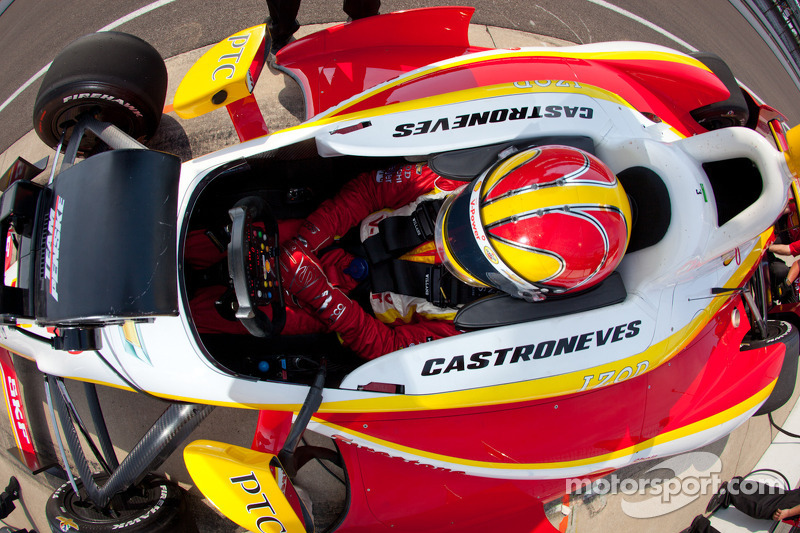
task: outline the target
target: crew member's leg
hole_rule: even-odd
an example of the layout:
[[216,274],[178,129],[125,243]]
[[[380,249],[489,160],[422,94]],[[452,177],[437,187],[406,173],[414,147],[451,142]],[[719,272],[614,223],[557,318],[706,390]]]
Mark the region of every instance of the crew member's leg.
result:
[[300,5],[300,0],[266,0],[269,12],[269,17],[267,21],[272,40],[272,50],[276,51],[286,45],[293,35],[299,28],[299,24],[296,19]]
[[343,0],[343,11],[353,20],[373,16],[379,14],[380,4],[380,0]]
[[750,480],[739,481],[739,478],[734,478],[729,485],[729,492],[728,503],[740,511],[755,518],[771,520],[776,510],[781,509],[789,509],[800,504],[800,491],[787,491],[781,488],[767,485]]

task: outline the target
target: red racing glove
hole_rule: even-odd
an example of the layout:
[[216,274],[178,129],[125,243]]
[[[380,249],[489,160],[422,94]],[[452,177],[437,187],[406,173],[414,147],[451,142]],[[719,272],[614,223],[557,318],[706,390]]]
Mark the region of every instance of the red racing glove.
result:
[[316,257],[304,250],[302,245],[292,238],[283,245],[279,261],[281,277],[284,290],[297,300],[301,307],[311,310],[331,329],[336,330],[338,323],[348,315],[352,314],[352,308],[357,307],[341,290],[331,285]]
[[305,251],[293,238],[282,246],[279,263],[283,287],[298,303],[305,310],[313,313],[331,330],[339,334],[342,343],[354,351],[363,359],[373,359],[384,354],[418,343],[449,336],[458,333],[451,322],[436,320],[423,320],[419,323],[390,327],[370,315],[338,288],[332,285],[314,255]]

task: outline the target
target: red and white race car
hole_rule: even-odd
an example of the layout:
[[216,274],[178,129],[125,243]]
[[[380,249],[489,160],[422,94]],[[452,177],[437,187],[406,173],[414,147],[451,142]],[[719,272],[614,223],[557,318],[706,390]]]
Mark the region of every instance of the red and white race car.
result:
[[[46,185],[24,178],[10,184],[0,199],[0,219],[10,260],[0,298],[2,359],[8,385],[13,378],[12,352],[33,360],[47,377],[53,409],[65,428],[63,440],[74,457],[83,458],[63,377],[127,388],[174,402],[121,465],[101,446],[108,481],[97,483],[85,459],[75,461],[79,479],[58,489],[46,511],[53,526],[134,524],[146,531],[172,531],[180,515],[175,486],[147,473],[179,446],[214,405],[262,410],[251,450],[209,440],[190,443],[184,460],[199,489],[227,516],[250,531],[314,531],[314,519],[290,482],[312,457],[334,463],[345,471],[346,496],[336,531],[552,531],[542,505],[561,496],[570,477],[590,480],[633,462],[693,450],[727,434],[754,415],[770,412],[789,400],[796,375],[799,320],[796,305],[774,305],[765,255],[792,189],[800,145],[782,115],[739,86],[723,60],[710,54],[689,55],[646,43],[617,42],[555,48],[475,49],[466,40],[471,8],[442,7],[387,14],[333,27],[291,43],[275,55],[274,65],[301,84],[308,118],[298,126],[268,134],[251,92],[271,48],[264,24],[239,32],[210,49],[186,76],[173,103],[180,116],[192,117],[226,105],[243,143],[181,164],[174,156],[145,149],[138,141],[154,133],[164,98],[163,62],[140,40],[117,33],[98,34],[79,40],[56,59],[38,97],[33,121],[42,139],[65,153],[62,165]],[[612,274],[585,290],[532,302],[499,292],[461,306],[453,320],[461,334],[397,350],[365,363],[331,333],[278,334],[284,301],[276,264],[280,240],[277,220],[303,219],[358,172],[423,162],[445,178],[477,184],[515,154],[554,145],[576,148],[604,162],[622,186],[631,207],[628,245]],[[210,277],[230,289],[234,318],[244,324],[243,333],[208,332],[199,327],[189,301]],[[201,280],[188,263],[195,232],[212,232],[229,259]],[[329,440],[327,449],[299,443],[305,431]],[[263,209],[231,208],[254,194],[270,207]],[[250,245],[263,228],[265,249],[253,260]],[[132,505],[125,498],[144,490],[150,506]],[[16,388],[5,386],[10,403],[19,402]]]

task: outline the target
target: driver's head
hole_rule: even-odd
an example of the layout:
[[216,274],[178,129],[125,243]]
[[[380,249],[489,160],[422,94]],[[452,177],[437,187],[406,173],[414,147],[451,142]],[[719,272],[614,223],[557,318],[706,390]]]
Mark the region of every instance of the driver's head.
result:
[[491,286],[520,298],[539,300],[549,295],[576,292],[593,286],[610,274],[620,262],[630,238],[631,212],[627,196],[611,170],[595,156],[574,147],[553,145],[529,149],[510,156],[488,170],[460,192],[449,197],[440,211],[436,226],[436,243],[439,254],[450,271],[464,282],[478,286]]

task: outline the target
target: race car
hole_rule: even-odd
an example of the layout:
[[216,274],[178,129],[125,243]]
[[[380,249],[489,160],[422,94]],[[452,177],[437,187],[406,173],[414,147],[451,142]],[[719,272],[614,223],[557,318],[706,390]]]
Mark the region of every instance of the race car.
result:
[[[617,42],[555,48],[476,49],[466,40],[471,8],[441,7],[387,14],[338,25],[289,44],[271,59],[303,88],[308,119],[298,126],[269,134],[251,92],[271,49],[265,24],[241,31],[213,47],[188,73],[175,97],[175,111],[188,118],[226,106],[243,143],[185,162],[142,145],[156,130],[166,88],[164,61],[141,39],[118,33],[93,34],[72,44],[55,60],[41,87],[34,111],[34,129],[64,159],[45,185],[31,179],[36,170],[21,163],[0,200],[0,223],[5,234],[6,280],[0,299],[5,385],[14,379],[11,352],[33,360],[47,377],[50,399],[79,474],[51,498],[46,511],[53,527],[136,525],[149,531],[171,531],[191,518],[180,511],[177,486],[148,473],[183,443],[215,405],[261,410],[251,450],[212,440],[187,444],[183,458],[197,486],[222,513],[250,531],[313,531],[318,525],[291,481],[311,458],[334,462],[344,470],[347,490],[341,513],[329,531],[553,531],[542,506],[564,494],[566,478],[590,480],[631,463],[691,450],[719,439],[756,414],[766,414],[791,398],[798,358],[797,304],[774,307],[765,256],[797,178],[798,134],[779,113],[739,86],[722,59],[711,54],[690,55],[647,43]],[[470,192],[516,155],[555,147],[584,153],[608,167],[625,192],[630,222],[618,265],[595,284],[560,294],[523,298],[499,290],[461,306],[453,320],[460,334],[396,350],[366,362],[330,333],[284,335],[280,329],[288,303],[278,270],[282,221],[303,220],[358,172],[423,164]],[[125,388],[173,402],[124,462],[117,463],[106,432],[100,428],[98,460],[108,470],[99,479],[89,466],[74,426],[78,423],[61,377]],[[200,327],[192,296],[210,283],[228,289],[219,302],[242,332],[216,332]],[[199,233],[218,243],[224,259],[198,275],[192,237]],[[302,435],[327,437],[330,448],[301,444]],[[35,450],[19,432],[18,441],[35,466]],[[338,244],[348,247],[354,236],[343,235]],[[6,385],[9,402],[20,401]]]

